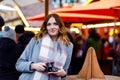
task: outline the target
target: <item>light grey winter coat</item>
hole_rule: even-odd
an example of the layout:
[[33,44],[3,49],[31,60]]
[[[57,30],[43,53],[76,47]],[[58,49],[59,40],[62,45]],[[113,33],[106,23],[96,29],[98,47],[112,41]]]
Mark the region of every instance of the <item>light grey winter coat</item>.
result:
[[[41,44],[42,40],[41,39],[38,41],[36,41],[33,37],[25,49],[20,57],[17,61],[16,65],[16,69],[21,72],[22,72],[21,77],[20,75],[19,80],[33,80],[34,75],[35,71],[31,70],[30,66],[32,62],[36,62],[40,61],[38,60],[40,49]],[[63,67],[66,72],[68,68],[71,60],[72,52],[73,48],[73,44],[71,43],[66,50],[67,54],[67,57],[64,67]],[[62,79],[59,78],[59,79],[54,76],[49,80],[64,80]],[[46,80],[48,80],[44,78],[46,77],[44,77],[43,76],[41,80]]]

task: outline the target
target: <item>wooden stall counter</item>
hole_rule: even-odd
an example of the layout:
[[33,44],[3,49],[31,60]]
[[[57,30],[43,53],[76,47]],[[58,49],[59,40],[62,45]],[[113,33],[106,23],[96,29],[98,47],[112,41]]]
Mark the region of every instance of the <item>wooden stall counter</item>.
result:
[[104,74],[101,69],[98,63],[97,57],[95,51],[93,47],[90,47],[87,52],[87,54],[83,65],[82,68],[78,74],[79,75],[71,75],[66,77],[66,80],[120,80],[120,77],[109,75],[104,75]]
[[77,75],[69,75],[71,76],[68,76],[67,75],[66,80],[120,80],[120,77],[116,76],[109,75],[105,75],[105,79],[97,79],[99,78],[95,79],[96,78],[88,79],[83,79],[77,78],[76,79]]

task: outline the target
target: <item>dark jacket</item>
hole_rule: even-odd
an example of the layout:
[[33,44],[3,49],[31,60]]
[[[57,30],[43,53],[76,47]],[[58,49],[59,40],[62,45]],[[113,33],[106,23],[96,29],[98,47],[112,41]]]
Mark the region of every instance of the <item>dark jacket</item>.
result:
[[17,45],[16,44],[14,41],[14,40],[7,38],[0,38],[0,80],[18,80],[19,74],[16,70],[15,67],[16,62],[19,56],[18,53]]
[[23,33],[18,39],[17,46],[19,49],[20,54],[22,54],[22,53],[27,45],[31,39],[33,37],[34,37],[35,34],[34,33],[30,31],[27,31]]

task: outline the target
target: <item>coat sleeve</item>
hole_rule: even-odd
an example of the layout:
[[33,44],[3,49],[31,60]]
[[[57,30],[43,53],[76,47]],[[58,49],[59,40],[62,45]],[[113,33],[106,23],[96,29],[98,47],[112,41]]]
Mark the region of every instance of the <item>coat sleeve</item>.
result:
[[66,62],[63,68],[65,68],[63,69],[67,72],[69,66],[71,61],[72,53],[73,49],[73,45],[72,42],[70,46],[68,46],[67,52],[68,56],[67,57]]
[[28,44],[23,52],[20,57],[17,61],[16,63],[16,67],[17,71],[22,72],[33,72],[30,68],[32,61],[29,60],[31,59],[29,59],[32,54],[33,51],[32,51],[36,42],[37,42],[33,37]]

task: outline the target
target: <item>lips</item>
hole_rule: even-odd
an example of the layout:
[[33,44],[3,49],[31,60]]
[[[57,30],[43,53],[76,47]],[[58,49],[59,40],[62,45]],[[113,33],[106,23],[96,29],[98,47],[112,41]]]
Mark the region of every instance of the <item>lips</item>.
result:
[[54,32],[52,33],[56,32],[56,29],[50,29],[52,30],[49,32]]

